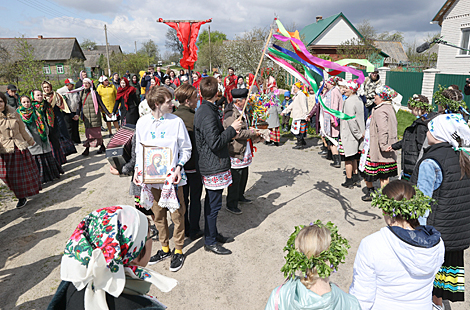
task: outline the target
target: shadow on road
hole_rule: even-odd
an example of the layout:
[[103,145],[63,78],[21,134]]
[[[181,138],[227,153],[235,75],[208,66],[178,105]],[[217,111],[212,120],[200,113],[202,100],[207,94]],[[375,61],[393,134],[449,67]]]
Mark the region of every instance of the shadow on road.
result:
[[[354,226],[355,226],[354,221],[366,222],[372,219],[380,219],[380,216],[376,215],[367,211],[360,211],[352,207],[351,202],[345,197],[340,193],[339,189],[333,187],[329,182],[323,181],[318,181],[314,186],[314,188],[325,195],[338,201],[344,211],[344,217],[347,222]],[[360,218],[365,217],[367,218]]]

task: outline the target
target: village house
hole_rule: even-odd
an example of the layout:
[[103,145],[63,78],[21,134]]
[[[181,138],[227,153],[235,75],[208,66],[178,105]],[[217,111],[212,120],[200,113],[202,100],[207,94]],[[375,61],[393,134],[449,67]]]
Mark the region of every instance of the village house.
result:
[[[445,41],[466,49],[470,49],[470,0],[447,0],[432,20],[433,23],[438,23],[441,27],[441,35]],[[470,52],[441,44],[440,43],[438,53],[437,68],[441,73],[450,74],[460,74],[462,75],[470,73]]]
[[[105,59],[106,55],[106,45],[95,45],[92,50],[88,49],[83,51],[87,59],[84,64],[86,72],[87,72],[88,76],[92,76],[96,78],[97,77],[103,74],[108,74],[103,70],[106,68],[101,68],[100,63],[100,59]],[[122,54],[122,50],[120,45],[108,45],[109,55],[111,58],[113,54]]]
[[[34,50],[34,59],[44,63],[43,70],[45,75],[49,78],[55,78],[64,77],[71,75],[70,69],[66,62],[72,59],[76,58],[84,61],[86,58],[76,38],[44,38],[41,34],[36,38],[24,38],[27,42]],[[0,38],[0,45],[7,51],[10,56],[10,61],[16,61],[18,58],[17,48],[18,40],[17,38]]]

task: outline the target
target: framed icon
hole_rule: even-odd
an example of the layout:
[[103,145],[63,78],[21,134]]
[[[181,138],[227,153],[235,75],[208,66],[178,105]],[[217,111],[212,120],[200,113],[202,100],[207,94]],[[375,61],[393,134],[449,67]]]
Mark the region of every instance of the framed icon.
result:
[[143,183],[150,184],[163,184],[168,174],[171,170],[171,165],[173,161],[171,148],[167,147],[151,146],[143,145]]

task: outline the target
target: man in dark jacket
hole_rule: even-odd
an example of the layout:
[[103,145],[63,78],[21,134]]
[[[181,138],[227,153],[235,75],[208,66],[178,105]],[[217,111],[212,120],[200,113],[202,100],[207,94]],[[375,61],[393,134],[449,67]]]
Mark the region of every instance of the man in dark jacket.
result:
[[200,90],[203,101],[195,114],[194,123],[194,132],[198,156],[197,167],[200,173],[203,177],[203,182],[206,188],[206,194],[204,210],[205,224],[205,250],[224,255],[231,254],[231,251],[219,245],[217,242],[224,243],[232,241],[234,239],[225,237],[218,233],[216,224],[218,212],[221,208],[222,204],[222,195],[223,189],[229,186],[232,182],[232,178],[230,170],[231,164],[228,147],[228,143],[237,136],[241,128],[242,124],[241,120],[236,120],[225,130],[220,121],[218,111],[218,107],[214,104],[217,97],[218,85],[217,79],[211,77],[201,79]]
[[17,89],[15,85],[10,84],[10,85],[7,86],[7,91],[5,94],[7,98],[7,104],[15,109],[17,109],[19,105],[19,98],[17,94]]
[[191,158],[186,163],[184,167],[187,177],[187,184],[183,188],[184,198],[187,209],[185,213],[185,235],[190,237],[192,240],[196,240],[205,234],[200,230],[199,223],[201,212],[201,202],[200,202],[203,186],[202,177],[196,169],[196,164],[197,152],[194,131],[194,125],[195,109],[198,103],[197,90],[194,86],[186,84],[179,86],[175,93],[175,96],[179,103],[178,109],[173,113],[182,119],[185,125],[191,140],[192,148]]

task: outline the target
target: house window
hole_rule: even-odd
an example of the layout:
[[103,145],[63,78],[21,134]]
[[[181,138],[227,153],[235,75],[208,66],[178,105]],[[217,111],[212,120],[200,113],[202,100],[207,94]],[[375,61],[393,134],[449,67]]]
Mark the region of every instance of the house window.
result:
[[[461,47],[467,49],[469,49],[470,33],[470,28],[464,28],[466,29],[462,29],[462,34]],[[468,55],[470,54],[468,51],[460,50],[460,55]]]
[[64,65],[62,64],[56,64],[57,74],[62,74],[66,73],[64,71]]
[[51,74],[51,72],[50,65],[46,64],[45,64],[43,68],[44,75],[45,74]]

